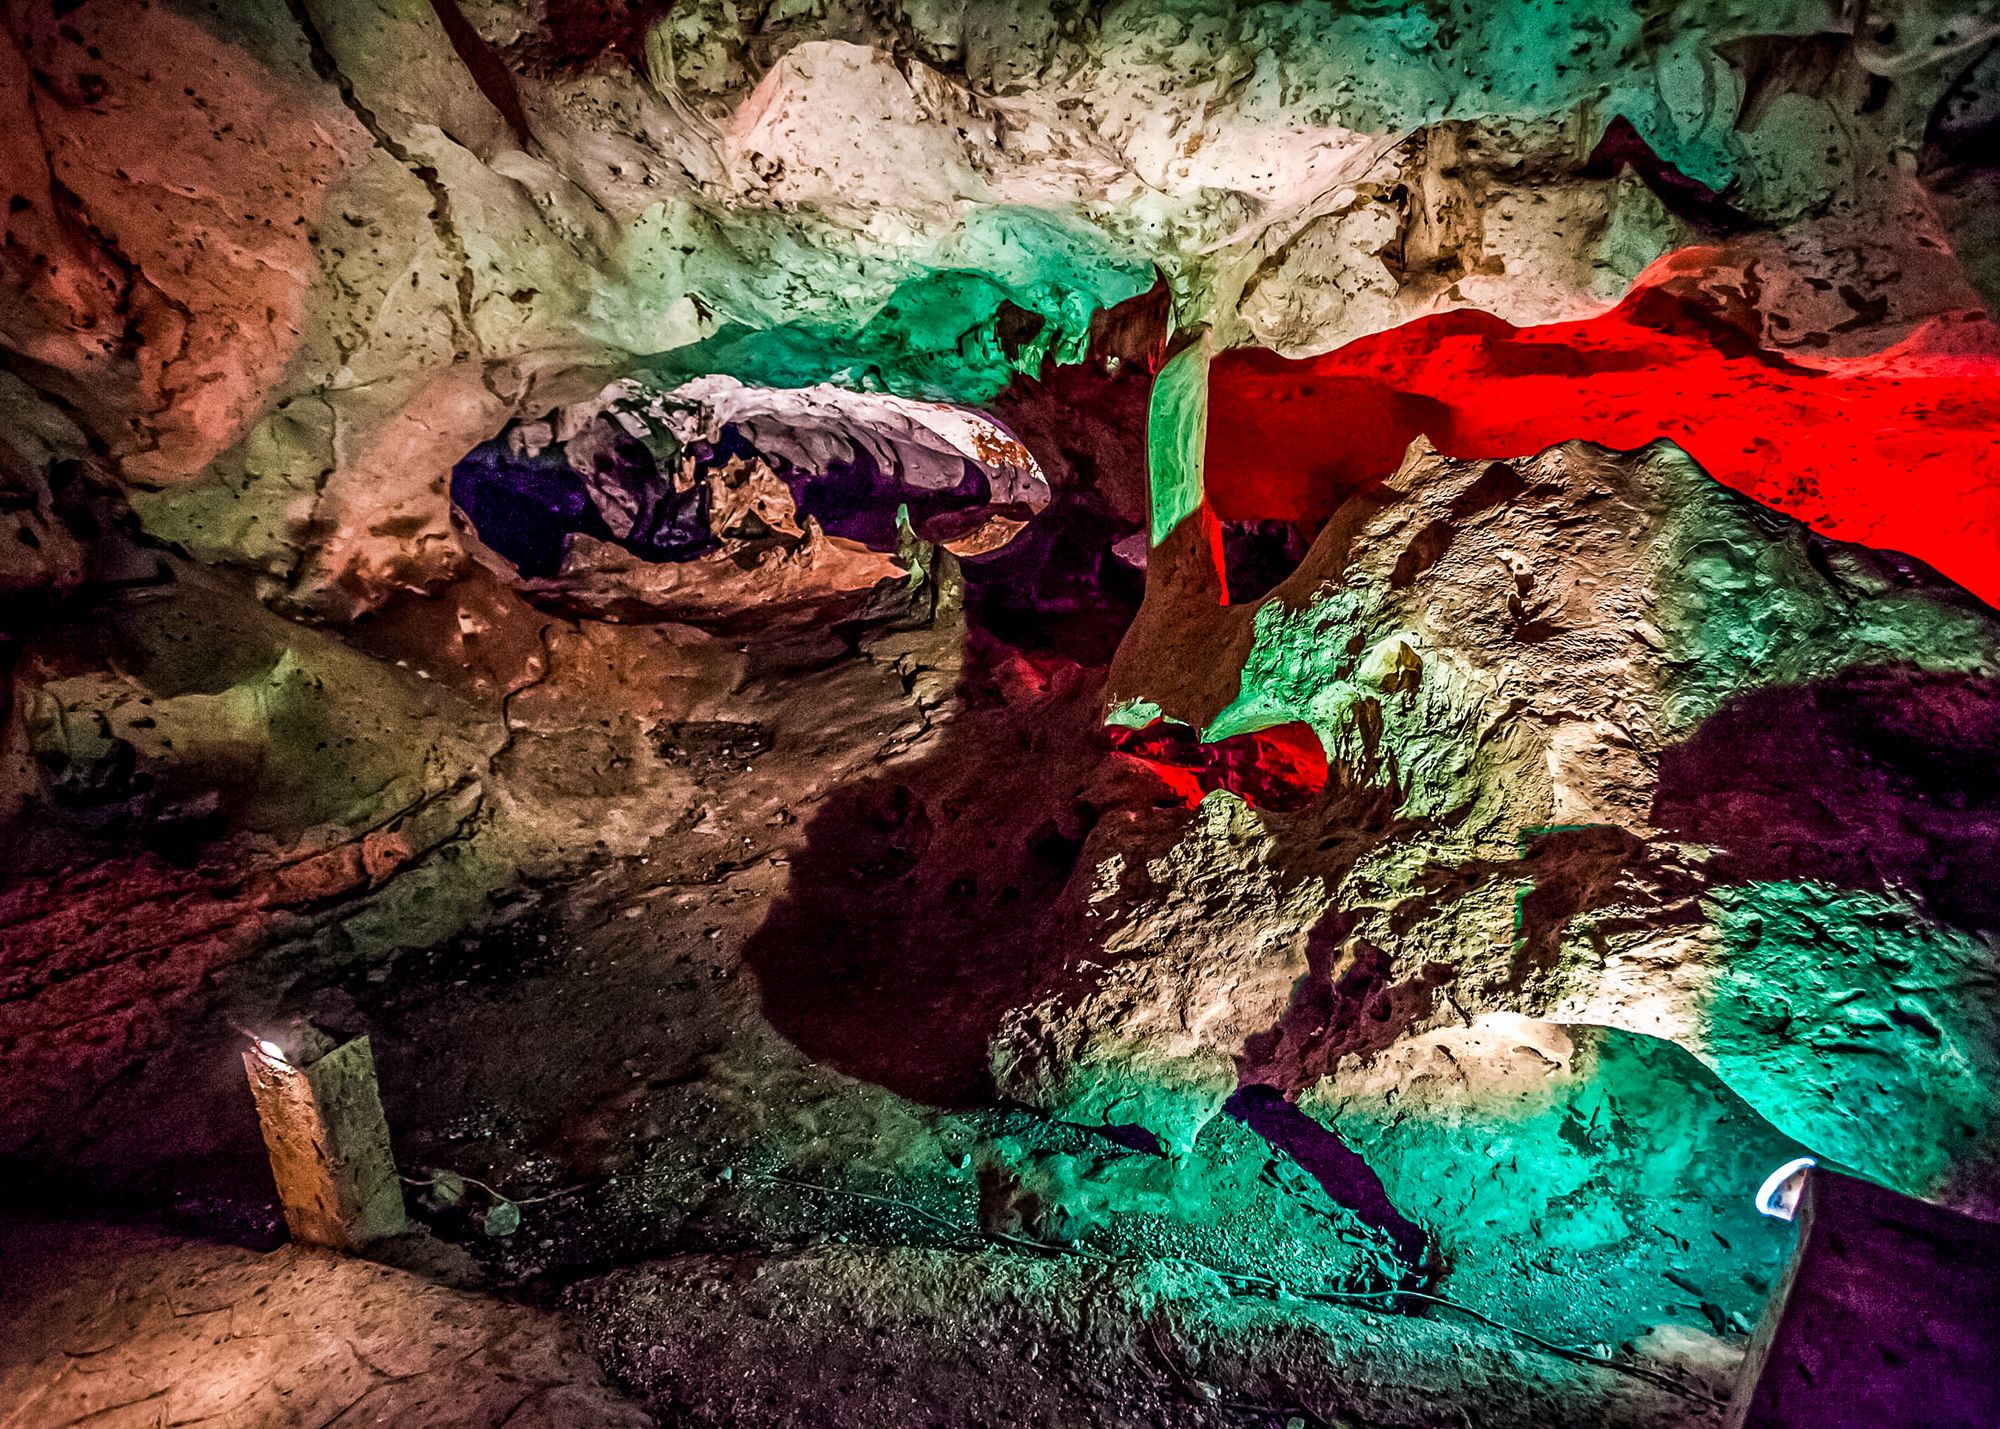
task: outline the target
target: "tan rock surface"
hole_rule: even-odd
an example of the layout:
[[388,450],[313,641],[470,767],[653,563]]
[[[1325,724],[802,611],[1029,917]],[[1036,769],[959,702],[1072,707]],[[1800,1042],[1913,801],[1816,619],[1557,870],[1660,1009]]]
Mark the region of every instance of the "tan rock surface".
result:
[[7,1295],[0,1305],[0,1424],[9,1429],[62,1429],[83,1424],[130,1429],[163,1424],[281,1429],[364,1424],[431,1425],[456,1429],[639,1429],[653,1419],[607,1386],[597,1366],[548,1314],[429,1283],[408,1272],[324,1251],[289,1247],[266,1254],[130,1228],[9,1219],[5,1224]]

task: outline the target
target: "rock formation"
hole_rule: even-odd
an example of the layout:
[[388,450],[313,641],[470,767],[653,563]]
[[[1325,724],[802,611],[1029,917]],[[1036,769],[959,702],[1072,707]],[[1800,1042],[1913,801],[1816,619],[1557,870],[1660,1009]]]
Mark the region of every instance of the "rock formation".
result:
[[[1293,574],[1259,602],[1226,605],[1197,510],[1154,553],[1148,594],[1111,672],[1108,692],[1125,721],[1176,722],[1215,746],[1260,730],[1308,726],[1329,755],[1305,802],[1214,795],[1141,831],[1100,823],[1081,853],[1075,925],[1087,949],[1001,1041],[1002,1084],[1067,1114],[1107,1116],[1177,1087],[1183,1104],[1133,1115],[1183,1145],[1242,1077],[1303,1092],[1407,1038],[1501,1014],[1625,1029],[1680,1043],[1789,1136],[1900,1190],[1988,1202],[1993,1194],[1993,917],[1974,890],[1993,822],[1980,789],[2000,628],[1986,607],[1914,562],[1827,540],[1728,491],[1665,443],[1624,455],[1572,443],[1523,461],[1450,461],[1419,445],[1392,478],[1339,506]],[[1171,789],[1174,759],[1127,747],[1117,756],[1156,764]]]
[[[255,1242],[275,1224],[237,1054],[266,1028],[369,1036],[422,1243],[397,1254],[457,1295],[528,1286],[549,1384],[630,1423],[562,1338],[578,1329],[621,1387],[670,1422],[880,1424],[921,1398],[949,1423],[979,1423],[984,1370],[1044,1422],[1707,1423],[1789,1243],[1748,1201],[1769,1168],[1803,1152],[1904,1193],[2000,1215],[2000,896],[1987,891],[1999,833],[2000,18],[1986,0],[1515,4],[1074,0],[15,0],[0,20],[0,1180]],[[25,1343],[58,1355],[67,1320],[47,1306]]]

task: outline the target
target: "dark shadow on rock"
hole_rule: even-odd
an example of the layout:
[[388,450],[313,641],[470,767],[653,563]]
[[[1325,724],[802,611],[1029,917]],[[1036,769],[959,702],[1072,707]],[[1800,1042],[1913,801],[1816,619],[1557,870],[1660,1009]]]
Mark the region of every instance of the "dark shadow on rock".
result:
[[1225,1111],[1298,1163],[1327,1193],[1332,1200],[1354,1212],[1359,1219],[1388,1236],[1413,1272],[1424,1267],[1429,1242],[1425,1232],[1392,1204],[1377,1173],[1341,1137],[1295,1105],[1278,1089],[1260,1084],[1240,1088],[1225,1105]]
[[1398,969],[1389,953],[1347,933],[1352,920],[1337,912],[1321,920],[1306,938],[1307,973],[1295,985],[1290,1002],[1276,1027],[1248,1039],[1240,1063],[1243,1083],[1269,1085],[1295,1096],[1329,1076],[1344,1057],[1369,1058],[1400,1040],[1411,1028],[1427,1021],[1457,972],[1450,964],[1432,961],[1411,970]]
[[808,1054],[840,1071],[933,1105],[964,1106],[993,1099],[986,1051],[1006,1012],[1029,998],[1045,970],[1050,918],[1098,812],[1084,792],[1105,756],[1096,725],[1102,672],[1054,656],[1032,662],[1008,647],[975,651],[958,695],[967,705],[925,755],[834,793],[813,818],[791,866],[788,890],[743,949],[763,988],[763,1010],[770,1023]]
[[1816,682],[1746,692],[1725,702],[1688,740],[1662,754],[1653,822],[1678,837],[1714,847],[1708,875],[1728,883],[1801,879],[1876,892],[1898,887],[1915,894],[1940,921],[1973,931],[2000,928],[2000,924],[2000,679],[1927,671],[1900,665],[1856,668]]
[[765,1015],[798,1048],[837,1070],[934,1106],[965,1106],[993,1101],[987,1050],[1005,1015],[1037,994],[1066,945],[1056,926],[1062,893],[1107,799],[1147,804],[1161,792],[1144,772],[1112,767],[1101,725],[1103,677],[1143,593],[1143,574],[1111,549],[1143,531],[1146,415],[1154,364],[1147,354],[1161,324],[1158,296],[1131,305],[1127,333],[1111,320],[1084,363],[1017,379],[991,408],[1032,451],[1051,481],[1052,500],[1006,547],[964,562],[965,649],[949,720],[920,754],[833,793],[814,814],[791,864],[788,890],[743,949],[761,984]]
[[1510,872],[1529,884],[1516,901],[1516,946],[1507,986],[1515,990],[1526,986],[1534,976],[1554,971],[1561,963],[1563,939],[1573,918],[1634,897],[1645,888],[1655,908],[1673,901],[1662,896],[1662,884],[1671,881],[1665,870],[1648,866],[1646,841],[1627,830],[1609,824],[1525,830],[1522,835],[1522,855]]

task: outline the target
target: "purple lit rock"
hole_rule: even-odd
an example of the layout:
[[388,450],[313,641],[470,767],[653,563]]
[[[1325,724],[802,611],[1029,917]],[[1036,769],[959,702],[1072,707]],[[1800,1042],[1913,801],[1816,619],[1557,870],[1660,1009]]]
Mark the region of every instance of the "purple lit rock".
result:
[[1745,1363],[1727,1429],[1988,1429],[2000,1422],[2000,1224],[1975,1219],[1839,1174],[1817,1168],[1809,1174],[1798,1217],[1800,1238],[1786,1279],[1774,1292]]

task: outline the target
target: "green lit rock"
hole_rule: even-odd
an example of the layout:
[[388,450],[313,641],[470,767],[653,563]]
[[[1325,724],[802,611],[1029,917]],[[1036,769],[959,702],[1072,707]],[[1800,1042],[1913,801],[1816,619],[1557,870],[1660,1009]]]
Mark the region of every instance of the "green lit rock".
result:
[[[1002,1040],[1038,1049],[1032,1092],[1053,1108],[1100,1108],[1120,1079],[1164,1088],[1190,1059],[1216,1067],[1209,1106],[1219,1105],[1228,1064],[1297,1089],[1409,1036],[1490,1013],[1621,1028],[1678,1042],[1766,1120],[1816,1153],[1909,1192],[1978,1201],[1993,1193],[1997,1148],[1983,1113],[2000,1081],[1993,908],[1974,869],[1991,857],[1992,782],[1979,770],[1995,729],[2000,622],[1962,592],[1908,561],[1826,541],[1719,486],[1668,445],[1623,455],[1572,443],[1523,462],[1454,462],[1418,448],[1387,487],[1351,498],[1289,579],[1259,603],[1219,607],[1197,508],[1154,549],[1148,599],[1112,670],[1109,705],[1155,708],[1213,741],[1299,721],[1315,730],[1332,764],[1327,789],[1303,813],[1264,811],[1218,790],[1172,832],[1090,842],[1089,958],[1060,976],[1047,1008]],[[1228,877],[1168,876],[1212,858],[1236,863]],[[1184,1142],[1191,1112],[1175,1110],[1161,1134]],[[1179,929],[1200,929],[1202,957],[1180,953]]]
[[1796,882],[1767,882],[1717,890],[1705,909],[1721,932],[1721,951],[1698,1036],[1700,1049],[1727,1081],[1815,1153],[1917,1194],[1941,1191],[1981,1200],[1991,1196],[1990,1165],[1995,1139],[1993,1087],[2000,1083],[2000,1011],[1987,989],[1996,957],[1993,938],[1940,923],[1909,896]]
[[[1716,1335],[1740,1334],[1754,1321],[1791,1245],[1792,1227],[1756,1213],[1751,1194],[1769,1171],[1800,1152],[1797,1143],[1775,1130],[1688,1053],[1671,1043],[1608,1028],[1568,1028],[1495,1016],[1475,1028],[1447,1027],[1404,1043],[1365,1065],[1351,1065],[1304,1097],[1301,1104],[1341,1132],[1381,1175],[1393,1202],[1431,1228],[1452,1268],[1451,1293],[1484,1311],[1554,1336],[1595,1335],[1621,1339],[1673,1322]],[[1574,1291],[1579,1278],[1605,1286],[1612,1320]]]

